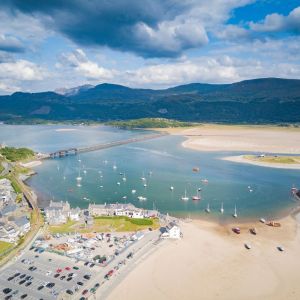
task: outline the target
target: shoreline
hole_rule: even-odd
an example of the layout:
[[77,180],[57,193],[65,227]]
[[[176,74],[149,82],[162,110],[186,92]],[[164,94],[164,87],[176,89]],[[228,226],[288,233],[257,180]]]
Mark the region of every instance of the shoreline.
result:
[[[139,292],[133,287],[137,287],[138,291],[144,293],[146,299],[199,299],[200,294],[202,299],[232,299],[233,292],[236,299],[271,299],[279,300],[284,299],[295,300],[300,298],[300,288],[297,281],[300,263],[297,258],[300,248],[299,224],[296,219],[299,212],[295,217],[289,216],[281,219],[282,226],[278,228],[271,227],[261,223],[240,224],[241,234],[237,235],[231,231],[231,225],[223,226],[203,221],[179,222],[183,232],[183,239],[174,241],[166,241],[163,247],[157,249],[137,265],[131,273],[111,291],[106,299],[138,299]],[[250,234],[248,229],[255,226],[258,231],[257,235]],[[287,250],[283,252],[278,251],[277,246],[282,246]],[[245,243],[249,243],[252,247],[249,251],[245,247]],[[196,285],[194,278],[202,278]],[[231,283],[234,282],[234,291]]]
[[244,155],[236,155],[238,156],[233,156],[223,157],[219,159],[237,163],[248,164],[263,167],[273,168],[284,169],[289,169],[300,170],[300,164],[291,164],[279,163],[275,163],[261,162],[248,159],[245,158]]

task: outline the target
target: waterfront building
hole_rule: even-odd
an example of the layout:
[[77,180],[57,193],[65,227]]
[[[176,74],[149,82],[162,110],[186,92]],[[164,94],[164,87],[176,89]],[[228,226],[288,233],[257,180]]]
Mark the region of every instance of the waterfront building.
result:
[[68,219],[70,219],[74,221],[79,221],[81,217],[82,213],[82,212],[79,207],[75,208],[71,208],[69,203],[67,202],[69,201],[63,202],[64,201],[56,202],[55,202],[51,200],[49,206],[44,209],[46,220],[50,225],[61,224],[66,223]]
[[161,233],[161,238],[179,239],[180,239],[182,235],[181,232],[180,228],[176,223],[172,222],[165,227],[161,227],[160,229]]

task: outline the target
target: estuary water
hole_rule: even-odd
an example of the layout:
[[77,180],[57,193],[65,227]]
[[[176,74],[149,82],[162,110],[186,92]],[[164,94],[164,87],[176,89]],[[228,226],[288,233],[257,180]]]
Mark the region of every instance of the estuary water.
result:
[[[238,217],[244,220],[263,217],[271,218],[288,213],[299,204],[291,197],[290,190],[293,184],[300,185],[300,170],[279,169],[262,167],[220,160],[220,157],[244,154],[240,152],[199,152],[183,148],[181,144],[185,137],[173,136],[166,136],[160,138],[82,154],[77,156],[45,160],[42,165],[34,168],[38,174],[30,178],[28,182],[39,195],[40,206],[45,206],[51,199],[69,201],[71,205],[86,208],[89,203],[126,203],[130,202],[139,207],[150,209],[155,208],[164,213],[185,217],[198,217],[221,221],[230,221],[236,205]],[[8,145],[29,147],[36,151],[49,152],[70,147],[79,147],[129,138],[147,133],[143,131],[121,130],[105,126],[78,126],[52,125],[16,126],[0,125],[0,142]],[[200,201],[193,201],[192,196],[196,195],[199,188]],[[186,193],[189,200],[184,201],[180,198]],[[210,208],[210,214],[204,212],[208,204]],[[219,212],[223,202],[224,214]],[[139,201],[139,195],[148,200]],[[82,178],[81,182],[76,181],[77,176]],[[195,167],[199,168],[199,172],[192,171]],[[133,195],[132,190],[136,191]]]

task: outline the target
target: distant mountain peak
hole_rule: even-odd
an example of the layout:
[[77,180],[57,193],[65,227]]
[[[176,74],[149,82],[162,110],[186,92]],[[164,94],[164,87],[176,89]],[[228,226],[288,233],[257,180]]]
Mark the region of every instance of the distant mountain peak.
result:
[[59,88],[55,90],[55,93],[66,96],[74,96],[81,92],[88,90],[92,88],[94,88],[94,86],[89,84],[84,84],[86,85],[83,85],[71,88]]

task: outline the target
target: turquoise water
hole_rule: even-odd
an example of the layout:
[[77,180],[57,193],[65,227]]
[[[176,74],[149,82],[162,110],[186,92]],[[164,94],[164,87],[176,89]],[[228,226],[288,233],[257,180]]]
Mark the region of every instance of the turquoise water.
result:
[[[225,156],[244,154],[239,152],[198,152],[180,147],[184,138],[176,136],[167,136],[161,138],[83,154],[64,158],[44,161],[42,165],[35,168],[38,173],[27,182],[38,192],[40,199],[40,205],[44,206],[52,198],[59,200],[67,200],[74,206],[87,207],[90,202],[101,203],[117,202],[121,203],[130,202],[139,207],[150,208],[156,207],[162,212],[180,216],[200,217],[222,221],[230,220],[236,204],[239,217],[246,219],[262,217],[272,217],[286,214],[298,204],[290,196],[290,189],[293,184],[299,184],[300,170],[290,170],[267,168],[224,161],[218,158]],[[27,146],[39,151],[47,152],[71,146],[80,146],[91,145],[107,141],[123,139],[145,133],[138,131],[126,131],[100,126],[96,127],[38,126],[0,126],[0,141],[10,145]],[[197,188],[201,188],[202,201],[194,201],[190,198],[196,193]],[[80,167],[82,176],[81,187],[77,186],[76,179]],[[61,127],[76,129],[75,131],[61,132],[55,131]],[[185,202],[180,199],[186,188],[189,200]],[[209,202],[211,213],[207,215],[204,210]],[[219,211],[223,201],[225,211],[222,216]],[[147,201],[138,201],[137,196],[147,197]],[[192,171],[192,167],[200,167],[200,172],[196,173]],[[143,187],[142,176],[146,178],[147,187]],[[127,180],[123,181],[120,172],[125,174]],[[208,179],[208,184],[203,183],[201,179]],[[132,188],[136,190],[136,195],[131,193]],[[171,186],[175,187],[173,191],[169,190]],[[115,163],[118,169],[112,168]],[[250,193],[248,186],[252,189]]]

